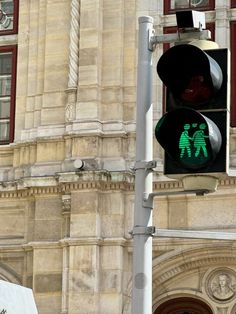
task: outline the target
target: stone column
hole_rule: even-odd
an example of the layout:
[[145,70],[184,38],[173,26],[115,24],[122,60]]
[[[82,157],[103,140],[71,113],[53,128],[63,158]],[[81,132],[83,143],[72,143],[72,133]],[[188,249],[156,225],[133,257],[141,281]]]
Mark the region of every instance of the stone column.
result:
[[76,107],[76,122],[73,123],[73,131],[86,133],[92,131],[97,133],[101,129],[100,116],[101,87],[102,49],[102,38],[103,10],[102,12],[103,4],[103,0],[81,0],[80,19],[80,38],[79,61],[79,72],[78,93],[78,97]]
[[71,17],[70,36],[69,59],[69,75],[68,79],[67,100],[66,109],[65,113],[66,117],[66,122],[69,123],[75,119],[75,106],[77,98],[78,75],[79,65],[79,44],[80,22],[80,0],[71,0]]
[[230,45],[230,20],[229,15],[230,1],[218,0],[217,0],[215,4],[215,30],[216,28],[215,40],[219,45],[221,47],[229,47]]
[[90,188],[92,187],[89,183],[86,187],[91,189],[73,191],[71,194],[71,221],[69,245],[69,289],[68,312],[71,314],[78,314],[78,308],[80,313],[94,314],[98,314],[99,294],[100,245],[100,225],[99,202],[99,192]]

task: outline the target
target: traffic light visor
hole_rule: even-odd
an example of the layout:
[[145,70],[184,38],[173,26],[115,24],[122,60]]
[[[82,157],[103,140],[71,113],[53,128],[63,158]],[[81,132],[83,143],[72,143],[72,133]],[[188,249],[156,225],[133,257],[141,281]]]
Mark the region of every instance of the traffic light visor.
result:
[[220,89],[222,85],[223,77],[221,69],[216,61],[206,53],[196,46],[189,44],[179,44],[181,45],[174,46],[167,50],[161,57],[157,65],[157,72],[160,78],[173,95],[175,97],[180,101],[185,104],[197,105],[202,104],[210,100]]

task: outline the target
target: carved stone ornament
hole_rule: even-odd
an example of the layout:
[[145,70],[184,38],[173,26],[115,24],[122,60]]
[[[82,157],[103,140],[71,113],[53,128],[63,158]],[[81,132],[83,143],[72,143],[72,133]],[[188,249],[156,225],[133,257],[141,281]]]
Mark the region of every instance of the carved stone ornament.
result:
[[73,103],[68,103],[66,106],[65,112],[66,122],[69,122],[73,120],[75,116],[75,112],[74,114],[75,108],[75,104]]
[[209,274],[206,281],[206,290],[208,294],[213,300],[221,303],[225,303],[230,301],[235,297],[236,293],[236,275],[234,271],[230,269],[225,268],[225,269],[221,268],[214,271]]
[[62,195],[62,213],[65,214],[70,213],[71,209],[71,195],[69,194],[64,194],[66,195]]

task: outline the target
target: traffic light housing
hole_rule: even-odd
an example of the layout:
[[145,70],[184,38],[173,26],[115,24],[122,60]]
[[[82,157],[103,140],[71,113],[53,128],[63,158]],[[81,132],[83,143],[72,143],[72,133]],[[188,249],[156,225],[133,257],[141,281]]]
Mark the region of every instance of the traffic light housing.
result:
[[190,174],[207,174],[214,175],[218,177],[222,174],[227,173],[228,167],[229,106],[228,105],[228,49],[214,49],[204,51],[194,45],[188,44],[179,44],[167,50],[161,57],[157,65],[157,72],[166,87],[166,112],[157,124],[155,131],[156,139],[165,150],[164,173],[168,176],[173,177],[184,176]]

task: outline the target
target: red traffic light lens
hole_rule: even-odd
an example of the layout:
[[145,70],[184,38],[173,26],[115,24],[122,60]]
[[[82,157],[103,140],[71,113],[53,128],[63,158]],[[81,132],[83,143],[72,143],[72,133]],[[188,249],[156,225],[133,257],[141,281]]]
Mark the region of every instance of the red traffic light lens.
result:
[[209,55],[196,46],[189,44],[179,44],[168,49],[160,58],[157,64],[157,72],[160,78],[173,96],[173,98],[176,102],[181,101],[182,105],[193,106],[201,105],[206,103],[216,95],[222,87],[223,77],[222,71],[218,63]]
[[193,104],[195,103],[197,104],[206,102],[212,98],[214,93],[212,89],[206,81],[203,75],[194,75],[189,81],[187,85],[180,94],[180,99],[185,102]]

